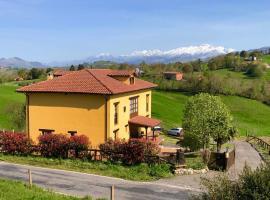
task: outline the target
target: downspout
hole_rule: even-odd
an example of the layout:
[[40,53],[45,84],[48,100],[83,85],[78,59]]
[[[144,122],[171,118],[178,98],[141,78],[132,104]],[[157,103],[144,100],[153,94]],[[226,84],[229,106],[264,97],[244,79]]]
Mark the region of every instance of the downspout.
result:
[[30,138],[30,130],[29,126],[30,128],[29,123],[29,94],[26,94],[26,102],[27,100],[26,105],[26,119],[27,121],[26,126],[27,124],[26,129],[26,130],[28,138]]
[[107,141],[108,135],[108,118],[107,120],[108,114],[108,96],[105,96],[105,140],[103,141]]

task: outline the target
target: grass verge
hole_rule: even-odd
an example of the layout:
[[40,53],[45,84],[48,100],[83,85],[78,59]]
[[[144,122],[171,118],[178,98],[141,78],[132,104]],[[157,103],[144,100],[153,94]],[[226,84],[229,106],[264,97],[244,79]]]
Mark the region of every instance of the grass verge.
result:
[[90,161],[85,161],[68,159],[62,160],[64,159],[53,159],[45,158],[37,156],[16,156],[10,155],[0,154],[0,160],[19,164],[25,164],[35,166],[45,167],[49,168],[67,170],[86,173],[93,174],[122,178],[128,180],[143,181],[147,181],[156,180],[161,178],[165,178],[173,176],[170,169],[170,166],[166,164],[154,165],[141,164],[133,166],[125,166],[120,164],[116,164],[108,162]]
[[202,158],[200,154],[201,153],[197,153],[195,154],[185,155],[185,157],[187,168],[191,168],[197,170],[206,168],[206,164],[203,163]]
[[68,196],[54,193],[53,192],[44,190],[36,186],[29,187],[25,184],[21,182],[8,180],[0,179],[0,199],[3,200],[22,200],[20,199],[43,200],[92,200],[92,198],[91,197],[87,197],[81,198]]

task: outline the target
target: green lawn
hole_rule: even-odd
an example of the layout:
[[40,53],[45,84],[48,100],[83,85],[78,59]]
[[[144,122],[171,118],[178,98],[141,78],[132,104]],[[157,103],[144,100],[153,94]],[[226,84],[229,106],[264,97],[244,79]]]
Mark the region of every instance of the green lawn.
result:
[[21,199],[28,200],[92,200],[92,198],[90,197],[80,198],[68,196],[60,194],[57,194],[50,191],[47,191],[35,186],[32,186],[32,188],[29,187],[25,184],[21,182],[8,180],[0,179],[0,199],[3,200],[23,200]]
[[211,71],[209,72],[217,75],[218,75],[222,77],[227,77],[232,78],[243,79],[250,78],[244,74],[246,73],[233,71],[229,69],[218,69],[220,70]]
[[[223,101],[229,108],[234,118],[234,121],[239,130],[241,135],[245,135],[246,131],[259,135],[270,135],[270,122],[269,124],[270,116],[270,107],[258,101],[235,96],[221,96]],[[183,110],[186,102],[188,98],[188,95],[178,92],[153,91],[152,110],[152,116],[162,120],[162,125],[167,129],[174,127],[181,127],[182,120],[183,116]]]
[[12,130],[13,128],[7,116],[4,112],[7,105],[15,102],[24,103],[25,99],[25,98],[24,94],[20,94],[15,91],[17,87],[16,85],[1,85],[0,83],[0,129],[7,129]]
[[270,55],[263,55],[262,58],[263,62],[270,64]]
[[56,169],[60,169],[81,172],[92,174],[96,174],[101,175],[122,178],[127,180],[144,181],[150,181],[173,176],[170,169],[170,166],[166,164],[154,165],[141,164],[132,166],[127,166],[119,164],[116,164],[108,162],[94,161],[89,161],[91,162],[86,161],[67,159],[61,159],[45,158],[38,156],[20,156],[12,155],[0,154],[0,161],[5,161],[13,163],[25,164],[34,166],[38,166]]
[[[225,104],[229,107],[231,111],[237,126],[243,136],[247,131],[260,135],[270,135],[270,125],[269,121],[270,117],[270,107],[260,102],[240,97],[232,96],[221,96],[221,97]],[[168,129],[173,127],[177,127],[181,126],[183,114],[184,107],[189,95],[184,93],[175,92],[153,91],[152,112],[152,116],[162,120],[164,128]],[[8,118],[4,113],[5,107],[10,103],[14,102],[18,102],[23,103],[25,100],[24,94],[16,93],[15,90],[17,86],[13,83],[10,84],[0,85],[0,129],[13,129],[13,128]]]

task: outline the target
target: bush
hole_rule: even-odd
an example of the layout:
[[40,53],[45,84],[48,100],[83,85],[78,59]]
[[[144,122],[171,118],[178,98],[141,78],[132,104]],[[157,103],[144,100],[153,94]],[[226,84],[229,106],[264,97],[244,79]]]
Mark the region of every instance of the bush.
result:
[[193,198],[196,199],[209,200],[216,199],[225,200],[230,200],[247,199],[252,200],[265,199],[269,199],[270,193],[270,163],[263,165],[258,168],[253,172],[249,167],[246,166],[243,171],[238,180],[235,181],[231,180],[226,176],[219,176],[212,179],[203,179],[202,184],[206,187],[207,191],[196,197]]
[[251,76],[252,77],[262,77],[265,71],[265,66],[264,66],[261,64],[249,64],[248,66],[247,75]]
[[104,157],[105,155],[109,161],[118,162],[116,161],[121,161],[123,156],[123,147],[126,142],[125,140],[121,140],[117,139],[118,140],[114,140],[111,138],[104,143],[99,145],[99,147]]
[[76,136],[71,136],[69,139],[69,148],[70,150],[74,150],[75,154],[76,159],[77,158],[80,158],[84,155],[80,155],[80,153],[87,150],[89,146],[90,142],[89,143],[89,138],[87,136],[83,135],[78,135],[80,136],[74,135]]
[[62,134],[46,134],[39,137],[39,147],[41,155],[45,157],[56,157],[67,158],[68,154],[69,146],[69,138],[66,136]]
[[3,152],[11,154],[17,154],[26,155],[32,152],[31,146],[32,142],[25,134],[21,133],[5,132],[1,132],[0,135],[0,145],[2,149]]
[[131,139],[126,143],[124,144],[123,151],[123,157],[122,161],[124,164],[131,165],[141,163],[144,161],[144,152],[146,148],[146,144],[144,141],[136,139]]
[[145,162],[146,157],[144,156],[153,156],[158,154],[159,152],[159,148],[157,144],[153,142],[142,139],[131,139],[127,141],[123,140],[115,140],[109,139],[108,141],[103,144],[100,145],[100,148],[103,154],[104,155],[108,157],[108,160],[115,162],[120,161],[124,164],[128,165],[132,165],[140,163]]

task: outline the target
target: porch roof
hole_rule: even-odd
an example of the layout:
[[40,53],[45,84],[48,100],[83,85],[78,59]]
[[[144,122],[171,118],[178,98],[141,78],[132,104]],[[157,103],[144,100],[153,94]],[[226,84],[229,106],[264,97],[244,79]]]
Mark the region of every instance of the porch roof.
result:
[[130,124],[133,124],[145,127],[150,127],[152,128],[160,124],[160,120],[159,120],[152,118],[141,116],[136,116],[132,118],[129,121]]

